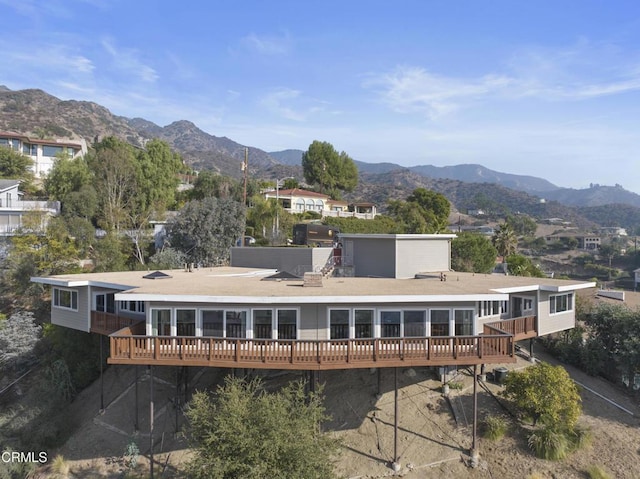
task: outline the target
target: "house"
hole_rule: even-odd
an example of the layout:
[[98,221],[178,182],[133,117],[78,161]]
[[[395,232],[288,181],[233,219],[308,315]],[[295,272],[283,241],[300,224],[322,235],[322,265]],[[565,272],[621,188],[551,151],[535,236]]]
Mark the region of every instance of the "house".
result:
[[39,214],[38,224],[34,226],[33,222],[29,224],[30,228],[37,228],[44,231],[49,218],[60,214],[60,202],[56,201],[33,201],[23,200],[23,193],[19,190],[20,180],[12,180],[0,179],[0,236],[7,236],[15,234],[16,230],[24,227],[24,220],[27,215]]
[[323,216],[346,217],[354,217],[364,219],[374,219],[377,213],[376,208],[374,204],[365,202],[348,204],[347,202],[336,200],[332,200],[328,195],[298,188],[291,189],[279,189],[267,190],[263,192],[263,196],[267,199],[274,199],[280,203],[284,209],[290,213],[303,213],[307,211],[313,211],[318,213]]
[[51,323],[73,329],[110,335],[110,364],[170,365],[312,370],[413,366],[453,366],[515,362],[515,342],[574,328],[576,291],[596,286],[590,282],[452,272],[448,269],[451,235],[344,235],[342,239],[344,251],[341,261],[352,263],[351,277],[325,276],[311,271],[302,277],[264,268],[233,266],[149,273],[137,272],[92,273],[31,278],[33,282],[51,285]]
[[55,161],[61,154],[66,154],[72,159],[87,153],[87,146],[85,140],[72,141],[56,139],[38,139],[10,132],[0,132],[0,146],[8,147],[15,151],[20,152],[29,157],[33,160],[32,170],[36,177],[42,178],[47,176],[52,168]]
[[[575,292],[596,286],[589,282],[453,272],[449,270],[451,241],[456,235],[341,235],[342,248],[278,248],[263,250],[264,262],[296,264],[294,260],[313,261],[314,252],[328,253],[337,274],[327,277],[313,270],[300,277],[284,270],[233,266],[164,271],[96,273],[34,277],[31,281],[51,286],[51,322],[60,326],[110,336],[109,364],[149,365],[150,376],[149,412],[153,418],[153,366],[188,366],[309,371],[311,388],[319,371],[359,368],[376,368],[380,385],[382,368],[394,368],[394,444],[398,438],[398,369],[404,367],[439,367],[446,372],[449,366],[474,366],[472,461],[478,458],[476,434],[478,365],[515,363],[515,342],[570,329],[575,325]],[[395,448],[392,469],[398,470],[399,453]],[[344,262],[348,264],[349,277],[342,276]],[[236,248],[256,254],[259,248]],[[297,252],[306,251],[306,259]],[[153,438],[153,425],[148,432]]]
[[544,237],[545,243],[549,245],[559,242],[563,242],[563,243],[572,238],[576,240],[578,249],[591,250],[598,250],[602,241],[601,237],[593,234],[564,234],[557,234],[549,235]]

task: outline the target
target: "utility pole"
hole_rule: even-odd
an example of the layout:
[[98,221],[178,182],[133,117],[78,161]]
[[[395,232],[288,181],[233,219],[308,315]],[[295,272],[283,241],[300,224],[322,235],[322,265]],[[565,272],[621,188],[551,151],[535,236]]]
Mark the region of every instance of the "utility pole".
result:
[[244,192],[243,194],[244,204],[246,207],[247,201],[247,189],[248,167],[248,147],[245,147],[245,157],[244,161],[242,165],[242,169],[244,173]]

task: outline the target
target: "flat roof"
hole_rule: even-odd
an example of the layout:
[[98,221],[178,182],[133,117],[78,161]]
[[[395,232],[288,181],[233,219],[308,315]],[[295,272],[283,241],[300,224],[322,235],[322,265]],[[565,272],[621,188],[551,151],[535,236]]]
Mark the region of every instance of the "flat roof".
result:
[[147,271],[73,274],[30,278],[34,282],[62,287],[76,287],[89,286],[118,289],[122,291],[115,299],[124,300],[187,302],[282,303],[310,304],[315,303],[452,302],[488,300],[506,300],[509,293],[545,291],[564,292],[594,287],[595,283],[578,281],[485,274],[446,272],[446,281],[441,281],[439,273],[426,273],[419,278],[404,279],[384,278],[338,277],[323,278],[321,287],[303,286],[303,281],[262,281],[277,271],[272,269],[228,267],[194,269],[193,273],[183,270],[162,270],[169,276],[161,279],[144,279]]

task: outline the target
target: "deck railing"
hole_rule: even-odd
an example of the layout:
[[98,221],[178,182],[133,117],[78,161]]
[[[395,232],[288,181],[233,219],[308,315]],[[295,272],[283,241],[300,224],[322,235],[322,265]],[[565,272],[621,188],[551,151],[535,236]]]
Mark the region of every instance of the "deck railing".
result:
[[521,317],[493,322],[484,324],[484,334],[496,334],[505,333],[513,335],[515,341],[536,337],[537,336],[536,321],[536,316],[527,316],[525,317]]
[[[144,323],[144,317],[139,319],[134,319],[121,316],[111,313],[96,311],[91,311],[91,325],[90,330],[91,332],[105,335],[109,335],[126,327],[132,326],[141,322]],[[144,329],[138,332],[143,333]]]
[[515,362],[513,336],[504,333],[475,336],[325,340],[290,340],[152,336],[127,335],[125,331],[118,331],[117,335],[111,335],[110,364],[153,364],[207,366],[241,368],[294,369],[339,369],[354,368],[447,365],[465,365]]

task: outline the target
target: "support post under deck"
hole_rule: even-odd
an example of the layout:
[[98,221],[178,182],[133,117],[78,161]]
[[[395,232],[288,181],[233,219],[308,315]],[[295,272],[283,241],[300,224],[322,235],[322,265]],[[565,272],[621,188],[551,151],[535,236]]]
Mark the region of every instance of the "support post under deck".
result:
[[154,459],[153,455],[154,439],[153,435],[154,431],[154,400],[153,396],[154,388],[154,383],[153,366],[149,366],[150,374],[150,395],[149,399],[150,403],[150,430],[149,428],[150,446],[149,460],[150,466],[150,478],[154,479]]
[[399,418],[398,395],[398,380],[397,373],[398,369],[397,366],[394,370],[394,453],[392,465],[392,469],[397,473],[400,469],[399,459],[398,452],[398,422]]
[[474,365],[473,374],[473,421],[472,438],[471,459],[471,463],[472,467],[477,467],[479,458],[479,452],[477,446],[477,431],[478,411],[477,394],[478,376],[477,365]]

